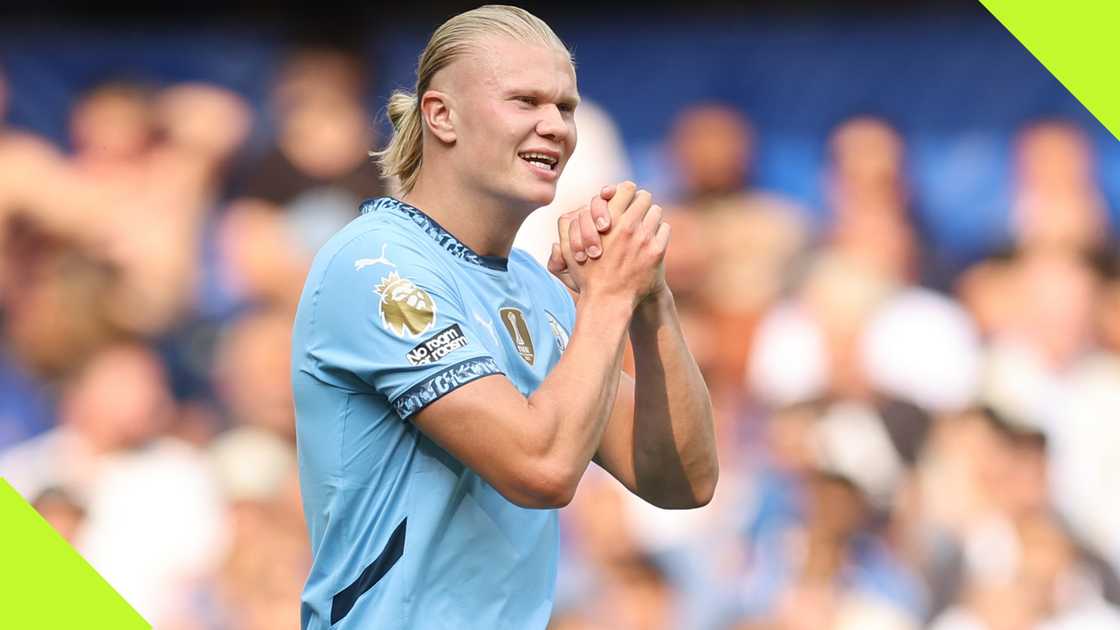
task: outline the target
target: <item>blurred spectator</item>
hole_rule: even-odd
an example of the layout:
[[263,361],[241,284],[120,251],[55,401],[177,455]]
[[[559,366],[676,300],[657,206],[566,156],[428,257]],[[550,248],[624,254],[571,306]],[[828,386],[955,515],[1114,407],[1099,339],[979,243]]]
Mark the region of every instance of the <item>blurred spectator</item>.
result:
[[[84,94],[74,108],[70,125],[75,155],[57,179],[56,188],[65,192],[67,204],[43,203],[34,216],[52,233],[72,242],[89,257],[115,270],[111,285],[104,290],[103,311],[118,328],[155,337],[171,328],[191,309],[198,280],[201,231],[208,212],[224,184],[223,166],[245,137],[247,112],[239,97],[211,85],[178,86],[158,95],[148,88],[130,83],[113,82],[99,85]],[[180,119],[188,115],[190,124]]]
[[212,84],[197,82],[176,84],[159,91],[154,102],[154,114],[158,132],[162,139],[162,148],[197,160],[204,176],[213,179],[202,190],[210,193],[221,192],[227,162],[241,150],[251,128],[254,116],[248,104],[242,97],[231,91]]
[[263,312],[248,315],[230,325],[221,337],[214,369],[215,386],[227,411],[231,428],[213,440],[210,451],[228,498],[232,501],[269,501],[278,496],[288,475],[295,468],[295,428],[289,369],[289,343],[291,332],[291,318],[283,313]]
[[262,428],[294,444],[295,435],[290,376],[290,350],[287,343],[291,335],[291,318],[288,312],[262,311],[254,314],[248,314],[230,325],[221,336],[213,372],[217,390],[235,425]]
[[272,203],[252,198],[244,198],[233,202],[218,226],[217,247],[221,263],[219,280],[239,302],[246,305],[294,311],[315,250],[289,218]]
[[1074,124],[1057,120],[1043,120],[1028,126],[1019,133],[1015,148],[1015,175],[1011,219],[1015,243],[1021,248],[1064,247],[1087,252],[1098,250],[1108,244],[1107,204],[1096,180],[1096,164],[1091,144],[1083,130]]
[[946,265],[927,240],[906,179],[906,147],[902,135],[884,120],[871,116],[857,116],[843,122],[833,130],[829,139],[829,164],[826,179],[826,190],[831,212],[831,224],[825,237],[826,245],[844,255],[859,259],[895,282],[919,284],[942,288],[947,284]]
[[1100,284],[1097,269],[1080,252],[1064,249],[1039,249],[1024,251],[1015,257],[1013,274],[1004,299],[1015,305],[1002,330],[995,331],[986,359],[982,397],[1009,415],[1041,429],[1056,421],[1060,411],[1056,406],[1064,381],[1091,350],[1094,337],[1094,319]]
[[119,80],[97,84],[82,95],[72,110],[70,131],[72,144],[80,167],[109,176],[124,177],[141,174],[133,172],[141,168],[143,158],[154,142],[155,122],[150,88],[136,83]]
[[591,601],[600,590],[611,565],[621,559],[640,551],[639,545],[627,523],[623,496],[607,473],[598,467],[590,467],[569,507],[561,512],[561,567],[557,585],[556,604],[558,610],[578,606],[582,608],[585,602]]
[[162,434],[174,419],[175,412],[158,358],[139,345],[117,345],[98,353],[80,372],[67,389],[61,407],[61,426],[19,445],[0,456],[0,473],[25,497],[34,499],[50,488],[63,488],[86,512],[74,539],[79,552],[143,615],[155,623],[178,603],[185,582],[210,569],[223,551],[223,506],[203,456],[186,444]]
[[302,585],[310,566],[310,550],[299,504],[295,467],[271,496],[241,496],[232,506],[229,523],[230,538],[229,551],[217,571],[194,584],[191,595],[177,611],[174,628],[234,628],[238,630],[294,630],[300,626],[298,614]]
[[883,393],[915,403],[925,409],[936,412],[959,411],[973,404],[979,391],[982,349],[978,329],[966,311],[954,301],[928,289],[913,287],[898,291],[887,299],[873,314],[862,334],[861,353],[869,380]]
[[1097,305],[1096,317],[1101,345],[1077,365],[1069,375],[1055,402],[1048,433],[1051,437],[1052,479],[1055,501],[1077,532],[1116,567],[1120,567],[1120,507],[1112,499],[1120,489],[1120,435],[1116,422],[1120,415],[1120,321],[1120,267],[1114,261],[1107,272]]
[[984,574],[972,575],[961,604],[949,609],[932,624],[933,630],[998,630],[1004,628],[1035,628],[1049,630],[1103,630],[1120,627],[1120,611],[1102,599],[1093,576],[1086,573],[1069,538],[1051,519],[1042,515],[1033,515],[1008,532],[1012,538],[1013,557],[999,575]]
[[955,289],[956,295],[975,323],[982,338],[986,341],[1002,333],[1011,327],[1011,321],[1016,315],[1017,307],[1014,301],[1006,298],[1011,294],[1015,267],[1015,252],[1005,251],[991,255],[975,263],[960,274],[957,279]]
[[282,68],[273,88],[270,107],[277,120],[276,143],[251,169],[245,192],[246,196],[267,201],[287,213],[309,241],[310,250],[315,251],[338,229],[356,216],[362,199],[384,195],[386,187],[369,155],[375,144],[373,118],[362,102],[365,80],[362,61],[348,52],[318,48],[296,51]]
[[610,604],[602,614],[605,626],[619,630],[669,630],[680,626],[674,608],[676,604],[673,587],[666,573],[652,557],[641,555],[634,555],[622,559],[613,566],[602,598]]
[[[4,319],[2,323],[7,353],[26,377],[50,380],[63,377],[105,343],[119,335],[121,331],[113,316],[110,295],[118,277],[118,269],[89,253],[79,237],[73,233],[53,231],[35,207],[13,213],[6,223],[1,247],[4,263],[0,267],[0,295],[3,299]],[[35,385],[25,381],[33,391]]]
[[883,120],[867,116],[847,120],[834,129],[829,140],[829,165],[827,187],[832,222],[827,239],[828,244],[845,255],[862,260],[885,276],[897,282],[911,281],[919,277],[917,252],[920,245],[910,223],[909,194],[904,177],[905,146],[901,135]]
[[680,204],[705,206],[707,200],[719,200],[742,194],[748,187],[748,179],[754,164],[755,134],[753,128],[742,114],[725,105],[712,104],[708,105],[693,105],[680,114],[674,124],[671,141],[681,187]]
[[[848,403],[821,403],[793,406],[776,414],[768,424],[770,467],[759,476],[758,497],[744,533],[749,534],[749,565],[741,584],[740,609],[746,627],[817,627],[826,628],[875,626],[871,620],[878,619],[888,628],[916,626],[926,610],[924,587],[884,534],[882,515],[888,514],[903,473],[914,460],[913,446],[905,447],[887,427],[886,417],[895,415]],[[787,609],[788,602],[805,597],[821,599],[821,608],[813,613]]]
[[921,469],[922,521],[930,548],[925,565],[934,588],[936,608],[954,600],[962,585],[986,593],[990,587],[1003,585],[1015,577],[1020,562],[1025,562],[1027,540],[1020,540],[1020,529],[1044,519],[1060,535],[1062,547],[1067,549],[1069,570],[1078,572],[1079,597],[1116,599],[1120,592],[1115,571],[1051,516],[1047,483],[1046,437],[1040,432],[1014,426],[990,410],[970,412],[941,425]]
[[[830,393],[845,398],[867,398],[873,394],[873,386],[865,369],[860,345],[865,327],[895,289],[890,280],[864,262],[836,255],[821,255],[813,263],[794,298],[784,301],[770,311],[759,326],[755,350],[750,356],[749,377],[752,391],[770,406],[783,406],[821,397]],[[792,356],[798,357],[797,361],[787,360]]]
[[[82,308],[89,305],[90,293],[68,301],[59,272],[72,266],[64,263],[61,245],[46,236],[36,215],[57,200],[56,188],[63,164],[61,155],[44,140],[4,125],[8,93],[3,70],[0,66],[0,453],[9,446],[47,430],[54,422],[53,404],[48,378],[64,370],[67,363],[80,356],[87,345],[67,334],[85,338],[77,317],[66,310],[65,306]],[[96,315],[86,310],[83,315],[96,322]],[[81,279],[68,285],[84,285]]]
[[755,138],[753,129],[741,113],[723,105],[696,105],[685,110],[675,122],[669,143],[680,180],[679,197],[671,207],[668,219],[674,226],[674,245],[666,260],[666,274],[683,309],[697,308],[718,340],[721,350],[713,367],[705,375],[716,397],[741,382],[743,367],[758,317],[789,281],[793,263],[808,239],[802,210],[784,197],[753,188],[749,181],[754,159]]

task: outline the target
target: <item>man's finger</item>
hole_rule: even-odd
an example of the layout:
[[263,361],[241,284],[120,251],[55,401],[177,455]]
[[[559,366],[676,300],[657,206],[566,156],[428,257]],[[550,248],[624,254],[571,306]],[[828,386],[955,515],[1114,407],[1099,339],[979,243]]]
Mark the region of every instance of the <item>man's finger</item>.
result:
[[582,263],[587,260],[587,256],[582,237],[580,227],[580,221],[577,219],[570,222],[568,232],[568,245],[572,258],[578,263]]
[[557,220],[557,227],[559,243],[562,251],[568,247],[569,235],[569,227],[571,223],[578,215],[580,208],[560,215]]
[[609,201],[615,194],[617,189],[616,185],[612,184],[603,187],[600,192],[600,196],[605,200]]
[[667,249],[670,239],[670,233],[671,231],[670,224],[666,222],[662,222],[658,227],[653,240],[658,252],[663,255]]
[[660,205],[654,203],[646,213],[642,221],[642,231],[652,237],[657,231],[662,220],[663,211]]
[[635,192],[623,215],[619,219],[619,225],[624,225],[635,226],[642,221],[652,204],[652,195],[647,191],[643,189]]
[[608,199],[598,196],[592,199],[590,203],[590,211],[595,224],[600,233],[608,231],[612,223],[611,211],[608,205]]
[[616,218],[621,216],[631,203],[637,190],[637,186],[631,181],[626,181],[619,184],[614,195],[608,203],[611,216]]
[[558,227],[558,237],[560,249],[566,267],[569,268],[576,263],[571,249],[570,236],[570,232],[573,221],[578,215],[579,210],[575,210],[561,215],[558,219],[557,223]]
[[584,250],[588,257],[594,259],[602,255],[602,245],[599,233],[594,224],[592,218],[590,211],[584,211],[579,214],[579,229]]

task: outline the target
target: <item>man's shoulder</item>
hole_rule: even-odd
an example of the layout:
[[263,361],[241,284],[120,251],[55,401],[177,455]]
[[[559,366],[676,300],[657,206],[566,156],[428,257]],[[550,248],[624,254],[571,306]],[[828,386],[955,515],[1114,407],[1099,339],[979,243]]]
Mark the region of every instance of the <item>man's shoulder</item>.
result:
[[424,240],[416,237],[415,227],[387,213],[367,212],[357,217],[331,237],[318,252],[313,265],[323,272],[340,266],[359,271],[364,268],[379,265],[391,268],[406,265],[423,264],[432,260],[432,253]]

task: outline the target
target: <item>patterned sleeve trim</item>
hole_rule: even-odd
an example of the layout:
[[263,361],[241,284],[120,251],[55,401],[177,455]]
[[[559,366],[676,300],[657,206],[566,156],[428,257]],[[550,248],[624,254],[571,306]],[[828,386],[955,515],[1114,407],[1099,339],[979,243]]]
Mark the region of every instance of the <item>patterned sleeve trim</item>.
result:
[[494,374],[503,374],[492,357],[475,357],[447,367],[410,388],[391,402],[394,409],[401,418],[406,420],[433,402],[461,386],[482,377]]

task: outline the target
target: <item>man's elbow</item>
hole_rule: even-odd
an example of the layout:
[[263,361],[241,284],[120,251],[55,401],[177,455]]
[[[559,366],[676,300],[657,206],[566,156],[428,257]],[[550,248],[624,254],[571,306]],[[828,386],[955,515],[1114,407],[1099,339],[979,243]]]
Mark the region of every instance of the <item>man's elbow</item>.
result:
[[685,486],[675,491],[651,497],[645,497],[648,502],[660,508],[677,510],[701,508],[707,505],[713,500],[719,477],[718,464],[713,463],[703,474],[692,477]]
[[713,457],[709,463],[706,471],[701,477],[693,493],[697,503],[696,507],[702,507],[708,505],[714,497],[719,477],[719,466],[717,458]]
[[505,489],[499,489],[507,499],[519,506],[532,509],[557,509],[567,506],[574,497],[581,475],[560,466],[538,464],[527,468],[509,483]]
[[711,470],[698,485],[693,491],[693,496],[694,504],[688,507],[695,508],[703,507],[707,505],[713,500],[718,480],[719,474],[718,465],[713,465]]

